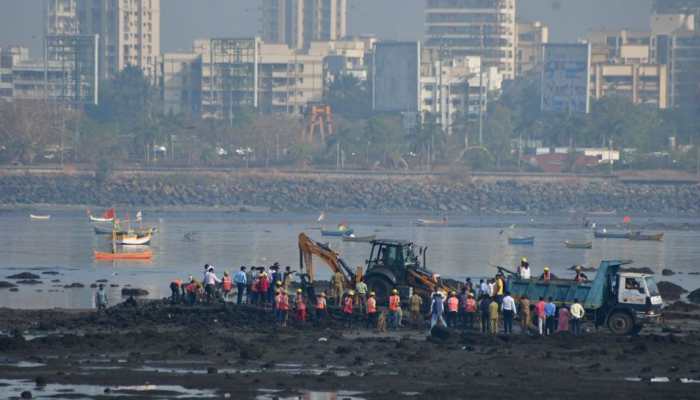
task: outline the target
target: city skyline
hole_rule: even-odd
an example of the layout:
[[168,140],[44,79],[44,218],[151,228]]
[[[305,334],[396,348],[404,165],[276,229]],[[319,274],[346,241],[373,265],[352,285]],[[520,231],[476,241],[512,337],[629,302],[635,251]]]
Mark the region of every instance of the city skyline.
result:
[[[190,50],[194,39],[210,37],[247,37],[260,34],[258,0],[207,0],[200,2],[189,0],[165,0],[162,9],[162,51]],[[551,41],[573,42],[593,29],[648,29],[651,0],[614,0],[610,1],[594,0],[581,4],[573,0],[518,0],[518,18],[524,20],[541,20],[550,27]],[[380,38],[392,40],[421,40],[424,34],[424,0],[351,0],[348,31],[350,35],[375,34]],[[0,16],[0,46],[19,45],[29,47],[33,55],[39,54],[43,34],[41,0],[4,0],[4,11]],[[386,24],[385,15],[392,15],[404,22],[400,24]],[[182,24],[185,19],[190,22]]]

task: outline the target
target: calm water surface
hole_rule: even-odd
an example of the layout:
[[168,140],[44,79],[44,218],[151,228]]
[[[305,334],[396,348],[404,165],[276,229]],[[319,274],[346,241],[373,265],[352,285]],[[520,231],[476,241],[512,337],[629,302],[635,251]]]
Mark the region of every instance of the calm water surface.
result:
[[[343,242],[339,239],[321,238],[315,214],[288,213],[160,212],[145,213],[145,224],[159,226],[151,247],[156,256],[149,262],[97,262],[93,260],[93,249],[109,250],[110,246],[107,237],[96,236],[82,211],[52,212],[51,221],[31,221],[26,210],[0,213],[0,280],[20,272],[29,271],[41,276],[42,285],[19,286],[19,292],[0,291],[0,307],[25,308],[87,308],[93,305],[93,290],[88,286],[99,279],[108,279],[110,284],[121,285],[109,291],[111,302],[121,301],[120,290],[125,285],[147,289],[154,298],[168,296],[168,284],[175,278],[185,279],[190,274],[200,277],[203,263],[215,264],[219,276],[224,270],[235,271],[241,265],[268,265],[275,261],[298,268],[297,235],[304,230],[316,239],[330,243],[350,265],[361,265],[369,254],[369,244]],[[593,250],[574,250],[565,248],[562,241],[591,239],[592,233],[570,217],[532,218],[523,216],[473,217],[451,215],[449,227],[414,227],[413,220],[427,215],[403,214],[382,215],[339,213],[329,214],[324,226],[329,227],[346,220],[360,236],[374,234],[381,238],[407,239],[428,247],[428,267],[441,275],[457,278],[490,276],[496,271],[491,265],[513,266],[524,256],[528,257],[535,273],[539,273],[544,265],[549,265],[557,276],[570,276],[570,265],[597,266],[602,259],[633,259],[638,267],[646,266],[656,271],[658,280],[671,280],[691,290],[700,287],[700,276],[687,274],[700,271],[700,231],[667,231],[664,242],[639,242],[624,240],[595,240]],[[515,235],[535,235],[535,246],[509,246],[506,241],[509,233]],[[700,224],[700,219],[667,219],[653,218],[653,222]],[[602,217],[595,219],[599,224],[616,225],[622,217]],[[85,289],[64,289],[63,285],[75,282],[86,284]],[[663,267],[682,273],[671,277],[660,277]],[[329,278],[329,272],[317,261],[319,278]],[[634,217],[636,223],[652,222],[644,217]],[[47,271],[60,272],[58,276],[40,274]],[[514,223],[515,230],[508,229]]]

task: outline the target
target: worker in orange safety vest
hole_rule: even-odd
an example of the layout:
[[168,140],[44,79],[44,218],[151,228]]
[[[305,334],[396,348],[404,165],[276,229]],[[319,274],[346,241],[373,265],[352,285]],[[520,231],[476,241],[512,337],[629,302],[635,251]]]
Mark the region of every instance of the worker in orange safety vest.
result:
[[457,324],[457,318],[459,306],[459,300],[455,291],[451,291],[448,299],[447,300],[447,323],[448,327],[455,328]]
[[400,324],[401,302],[399,294],[397,289],[393,289],[390,297],[389,298],[389,324],[391,328],[397,330]]
[[296,306],[296,319],[302,323],[306,321],[307,317],[307,308],[302,289],[298,288],[296,292],[295,304]]
[[377,326],[378,315],[377,311],[376,294],[372,291],[369,295],[366,302],[367,316],[367,329],[375,329]]
[[352,324],[354,300],[354,291],[350,290],[343,300],[342,312],[345,317],[346,321],[346,327],[351,330]]

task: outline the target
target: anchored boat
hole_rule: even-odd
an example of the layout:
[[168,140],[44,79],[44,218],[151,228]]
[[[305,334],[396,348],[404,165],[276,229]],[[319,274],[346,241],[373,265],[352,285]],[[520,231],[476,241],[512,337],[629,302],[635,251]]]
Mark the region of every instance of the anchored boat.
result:
[[31,220],[42,221],[50,220],[51,216],[49,215],[38,215],[30,214],[30,218]]
[[104,252],[94,251],[94,256],[95,260],[149,260],[153,258],[153,253],[149,250],[141,252],[128,252],[118,253]]
[[528,236],[524,237],[509,237],[508,239],[508,243],[512,245],[534,245],[535,240],[535,236]]
[[652,234],[645,234],[641,232],[634,232],[630,234],[629,238],[630,240],[639,241],[662,241],[664,236],[664,233]]
[[564,241],[564,243],[567,248],[574,249],[592,249],[593,245],[593,243],[589,241]]
[[631,234],[630,232],[622,231],[615,232],[613,231],[608,231],[604,229],[605,230],[595,230],[594,233],[594,237],[597,238],[621,239],[629,239]]

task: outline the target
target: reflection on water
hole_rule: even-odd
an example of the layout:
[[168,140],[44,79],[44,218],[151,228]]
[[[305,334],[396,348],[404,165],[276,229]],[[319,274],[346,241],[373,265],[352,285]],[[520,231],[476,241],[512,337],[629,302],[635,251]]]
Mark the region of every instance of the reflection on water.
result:
[[[89,308],[93,306],[93,290],[88,286],[99,279],[108,279],[108,294],[112,304],[121,300],[121,289],[126,285],[145,289],[155,298],[169,295],[168,284],[175,278],[184,279],[191,274],[199,277],[202,264],[215,264],[218,273],[236,271],[240,265],[268,265],[275,261],[298,268],[297,235],[303,230],[315,238],[331,244],[351,266],[363,264],[369,253],[369,244],[343,242],[336,238],[320,238],[320,231],[309,228],[316,225],[317,214],[268,213],[178,212],[145,213],[145,225],[159,225],[152,246],[155,256],[151,262],[95,262],[92,255],[93,249],[109,249],[108,237],[96,236],[82,211],[52,212],[52,219],[41,223],[31,222],[24,210],[0,214],[0,224],[11,229],[0,229],[0,281],[15,273],[28,271],[40,276],[41,285],[20,286],[17,293],[0,288],[0,306],[19,308],[44,308],[48,307]],[[450,227],[413,227],[416,215],[329,214],[325,227],[331,228],[343,219],[352,226],[358,236],[375,234],[379,237],[411,240],[428,247],[428,267],[444,276],[459,278],[492,276],[495,270],[491,265],[514,266],[523,255],[528,258],[536,274],[548,264],[556,275],[566,277],[572,274],[567,268],[575,264],[597,266],[602,259],[619,258],[636,260],[636,265],[650,267],[659,274],[664,267],[684,274],[662,279],[674,281],[691,290],[700,286],[700,277],[687,273],[697,271],[696,261],[700,256],[700,231],[668,231],[663,242],[641,242],[624,240],[596,239],[592,250],[566,249],[563,240],[591,240],[592,232],[566,216],[532,220],[526,216],[475,217],[449,216]],[[509,235],[536,235],[535,246],[511,246],[506,243]],[[698,219],[656,219],[652,222],[681,223],[700,223]],[[621,217],[599,217],[597,223],[613,226]],[[327,269],[317,268],[320,280],[329,277]],[[84,288],[63,288],[74,282],[85,284]],[[637,216],[634,223],[643,224],[651,220]],[[515,230],[506,229],[514,224]]]
[[270,390],[263,389],[259,390],[260,394],[256,396],[256,400],[338,400],[342,399],[353,400],[364,400],[364,398],[360,396],[363,392],[355,391],[337,391],[333,392],[311,391],[299,391],[299,394],[286,395],[279,390]]
[[94,385],[85,385],[49,384],[37,388],[32,381],[0,379],[0,398],[6,399],[11,398],[19,398],[20,394],[26,390],[31,391],[33,399],[51,399],[66,400],[80,398],[91,398],[97,396],[131,397],[135,395],[156,399],[177,399],[184,398],[188,399],[211,398],[217,397],[213,390],[188,389],[177,385],[142,385],[109,387]]

